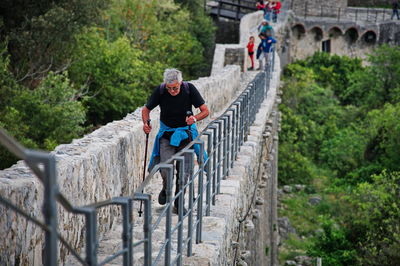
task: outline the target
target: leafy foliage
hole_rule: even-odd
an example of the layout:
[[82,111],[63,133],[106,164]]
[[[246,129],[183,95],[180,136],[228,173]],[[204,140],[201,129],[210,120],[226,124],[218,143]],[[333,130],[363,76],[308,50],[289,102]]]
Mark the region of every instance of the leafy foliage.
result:
[[[32,91],[26,88],[20,87],[17,93],[9,103],[1,112],[0,121],[0,126],[6,130],[24,145],[30,148],[37,148],[47,150],[52,150],[57,145],[61,143],[69,143],[72,139],[81,135],[84,129],[82,125],[85,120],[85,111],[81,103],[75,100],[77,91],[73,88],[68,79],[66,74],[58,75],[51,72],[36,90]],[[4,168],[10,166],[16,159],[3,148],[0,148],[0,155],[2,159],[0,167]]]
[[359,254],[358,259],[361,265],[399,265],[400,261],[400,229],[399,225],[400,217],[400,208],[399,204],[400,190],[400,172],[387,173],[386,170],[379,175],[374,175],[371,183],[363,183],[359,184],[352,194],[346,198],[353,206],[351,215],[347,214],[346,221],[349,225],[350,240],[358,246]]
[[356,255],[357,253],[352,244],[349,240],[346,235],[347,234],[346,229],[342,228],[335,224],[333,220],[328,219],[323,222],[322,227],[322,232],[316,236],[315,240],[308,248],[308,254],[313,257],[320,257],[322,260],[324,265],[333,265],[337,266],[342,265],[356,265]]
[[79,48],[76,52],[76,63],[70,68],[70,78],[79,84],[83,84],[87,83],[87,90],[83,98],[83,102],[87,108],[88,112],[88,123],[97,125],[106,123],[121,118],[131,111],[144,104],[147,96],[153,87],[158,83],[162,76],[162,64],[151,64],[141,60],[142,51],[131,46],[129,40],[125,37],[121,37],[110,44],[102,35],[95,32],[88,32],[79,37]]
[[[319,193],[324,193],[327,200],[322,209],[318,211],[321,219],[314,219],[323,232],[312,233],[307,250],[309,255],[322,258],[324,265],[398,265],[400,261],[399,223],[400,217],[399,202],[400,138],[399,47],[381,46],[369,56],[367,67],[362,67],[359,60],[318,53],[312,57],[289,65],[285,70],[285,80],[283,100],[280,108],[283,115],[283,123],[280,138],[280,151],[279,180],[280,184],[292,184],[301,183],[318,188]],[[288,206],[293,213],[309,212],[309,208],[302,206]],[[321,172],[329,173],[329,182],[321,182]]]
[[357,106],[361,106],[368,110],[382,107],[386,103],[395,103],[400,101],[400,47],[398,46],[391,47],[384,45],[377,48],[369,57],[370,66],[366,67],[363,71],[357,71],[352,76],[352,82],[345,92],[345,96],[349,101],[351,103]]
[[96,0],[92,1],[78,0],[44,1],[46,0],[30,1],[18,1],[6,0],[1,2],[0,7],[0,15],[3,19],[3,23],[0,37],[2,41],[8,40],[8,51],[11,55],[11,68],[16,77],[32,87],[36,87],[38,83],[50,70],[57,71],[64,69],[69,63],[69,55],[74,45],[74,35],[80,32],[84,26],[95,24],[100,18],[101,10],[107,6],[108,0]]

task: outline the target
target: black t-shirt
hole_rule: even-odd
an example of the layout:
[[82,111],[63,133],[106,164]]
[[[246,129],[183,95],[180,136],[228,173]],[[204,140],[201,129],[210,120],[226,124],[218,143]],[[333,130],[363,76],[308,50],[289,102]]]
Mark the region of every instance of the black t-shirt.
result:
[[168,92],[166,88],[162,89],[164,90],[161,95],[160,86],[155,89],[147,102],[146,107],[150,110],[154,109],[158,105],[160,105],[161,112],[160,119],[163,123],[169,127],[175,128],[180,127],[187,126],[186,121],[186,115],[187,111],[192,111],[192,106],[197,108],[204,104],[205,102],[199,92],[193,84],[187,82],[189,94],[182,83],[179,94],[175,96],[173,96]]

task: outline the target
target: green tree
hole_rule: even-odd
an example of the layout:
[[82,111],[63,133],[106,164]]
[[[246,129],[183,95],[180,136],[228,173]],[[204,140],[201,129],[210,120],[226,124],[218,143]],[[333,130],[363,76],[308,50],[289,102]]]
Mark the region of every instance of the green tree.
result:
[[396,46],[390,47],[386,45],[382,45],[375,50],[368,58],[370,65],[362,71],[357,71],[353,74],[351,83],[345,92],[345,97],[353,104],[359,106],[364,106],[365,109],[369,110],[382,107],[386,103],[395,103],[400,101],[400,47]]
[[152,64],[142,60],[143,52],[140,50],[131,46],[129,40],[125,37],[121,37],[112,42],[108,42],[102,35],[95,31],[90,31],[79,36],[79,48],[76,52],[76,63],[70,68],[70,77],[76,84],[83,84],[87,83],[88,90],[83,98],[83,101],[88,110],[88,123],[96,125],[103,124],[115,120],[123,118],[126,114],[133,111],[138,107],[144,104],[149,93],[162,79],[162,73],[164,65],[157,63]]
[[361,59],[355,58],[350,58],[346,56],[331,55],[327,53],[321,52],[317,52],[312,56],[303,61],[300,61],[299,63],[310,68],[315,72],[316,76],[316,80],[321,87],[327,88],[331,88],[342,104],[350,104],[352,99],[348,99],[345,94],[346,90],[349,86],[352,81],[353,77],[352,76],[354,72],[358,71],[363,70],[361,63]]
[[400,147],[400,103],[394,104],[387,103],[382,109],[370,111],[367,115],[364,123],[365,131],[367,132],[369,139],[365,154],[365,159],[371,163],[377,163],[381,165],[381,169],[387,169],[393,171],[400,171],[400,159],[399,155]]
[[326,219],[322,225],[322,233],[316,236],[314,242],[307,248],[307,252],[309,256],[316,257],[321,257],[323,265],[333,266],[348,265],[356,265],[356,251],[353,246],[353,242],[352,244],[347,237],[347,231],[345,228],[341,227],[335,223],[332,219]]
[[[13,98],[9,105],[4,109],[0,118],[0,126],[4,128],[13,136],[24,145],[30,148],[37,148],[47,150],[52,150],[57,145],[61,143],[69,143],[73,138],[77,138],[82,134],[84,129],[82,126],[85,120],[85,111],[81,102],[76,100],[77,94],[77,90],[71,85],[66,73],[61,75],[50,72],[44,81],[33,91],[26,89],[19,90],[17,95]],[[0,154],[3,156],[0,167],[4,168],[9,166],[16,161],[9,153],[3,150]]]
[[101,11],[107,6],[108,0],[96,0],[92,1],[78,0],[72,0],[48,1],[44,0],[32,1],[19,1],[5,0],[0,2],[0,16],[4,24],[0,24],[1,40],[8,40],[8,50],[11,56],[11,67],[13,72],[17,79],[23,81],[33,87],[37,86],[46,75],[48,71],[59,71],[66,68],[70,63],[70,52],[74,44],[74,35],[82,30],[84,26],[96,24],[100,18]]
[[[362,165],[364,153],[366,145],[366,137],[362,135],[359,131],[355,129],[356,125],[353,125],[338,131],[332,138],[326,138],[323,142],[321,146],[321,161],[325,164],[331,169],[335,171],[339,177],[344,177],[350,172],[358,168]],[[347,181],[355,182],[351,180],[347,180]]]
[[349,228],[349,240],[356,244],[358,254],[358,258],[360,265],[399,265],[400,261],[400,229],[399,225],[400,217],[399,194],[400,188],[400,172],[388,173],[385,171],[378,175],[374,175],[372,183],[360,183],[357,187],[350,195],[346,197],[349,202],[353,206],[351,212],[347,212],[345,220]]

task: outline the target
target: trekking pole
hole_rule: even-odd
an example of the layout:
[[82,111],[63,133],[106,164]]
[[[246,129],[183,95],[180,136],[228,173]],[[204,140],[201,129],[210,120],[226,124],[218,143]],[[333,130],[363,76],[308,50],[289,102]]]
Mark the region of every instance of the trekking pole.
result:
[[[145,179],[146,167],[147,159],[148,143],[149,135],[147,132],[146,136],[145,153],[144,163],[143,176],[143,182]],[[141,216],[142,212],[143,214],[142,207],[143,202],[141,199],[140,204],[140,208],[138,212],[139,216],[140,218]],[[149,118],[147,121],[147,125],[150,126],[150,124],[151,120]],[[142,192],[143,194],[143,191]]]

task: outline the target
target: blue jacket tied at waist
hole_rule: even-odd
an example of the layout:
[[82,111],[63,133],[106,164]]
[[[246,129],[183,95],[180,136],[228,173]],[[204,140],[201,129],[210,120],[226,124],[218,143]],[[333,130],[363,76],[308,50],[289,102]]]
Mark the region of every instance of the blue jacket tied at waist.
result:
[[[152,153],[149,164],[148,171],[151,171],[154,166],[160,162],[160,140],[165,132],[175,132],[171,136],[170,141],[170,145],[177,147],[179,147],[181,141],[186,139],[189,137],[187,131],[189,130],[189,126],[174,128],[169,127],[160,121],[160,128],[155,139]],[[198,134],[196,124],[192,124],[190,128],[191,135],[193,140],[197,138]],[[200,155],[200,144],[194,144],[194,150],[197,156],[197,160],[199,161]],[[208,157],[206,152],[204,149],[203,159],[204,157],[204,163]]]

